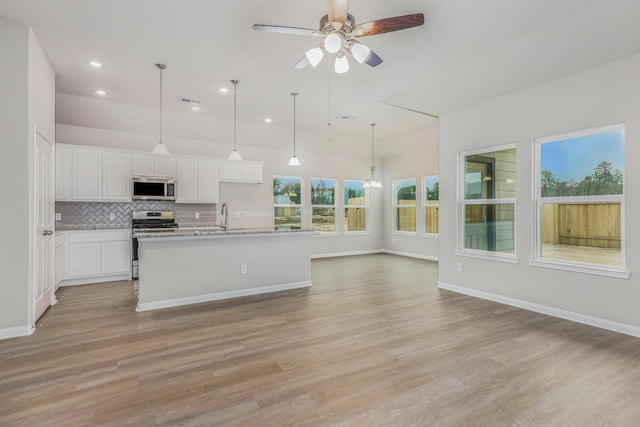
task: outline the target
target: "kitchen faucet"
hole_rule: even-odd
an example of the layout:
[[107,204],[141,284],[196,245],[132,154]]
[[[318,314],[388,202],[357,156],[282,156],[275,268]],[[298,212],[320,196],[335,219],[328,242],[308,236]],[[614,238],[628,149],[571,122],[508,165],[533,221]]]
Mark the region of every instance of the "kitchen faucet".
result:
[[221,226],[225,231],[228,229],[228,207],[226,203],[223,203],[221,210],[221,215],[224,215],[223,220],[223,224],[222,222]]

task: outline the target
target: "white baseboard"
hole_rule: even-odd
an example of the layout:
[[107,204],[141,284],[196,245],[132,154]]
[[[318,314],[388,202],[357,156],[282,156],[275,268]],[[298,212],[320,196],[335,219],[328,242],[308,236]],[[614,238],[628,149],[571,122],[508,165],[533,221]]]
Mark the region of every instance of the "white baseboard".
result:
[[123,274],[112,275],[106,276],[100,276],[84,278],[68,279],[63,280],[60,284],[59,287],[73,286],[90,284],[106,282],[126,280],[131,280],[131,276],[128,272]]
[[381,253],[385,250],[382,249],[375,249],[371,250],[366,250],[354,251],[340,252],[321,254],[312,254],[311,259],[321,258],[340,257],[348,256],[363,255]]
[[383,249],[382,252],[384,253],[402,256],[415,258],[428,260],[437,262],[439,260],[438,257],[431,256],[427,255],[418,254],[407,252],[392,250],[387,249]]
[[446,283],[439,281],[438,288],[447,290],[471,296],[504,304],[547,315],[564,319],[596,327],[636,337],[640,337],[640,327],[583,314],[513,298]]
[[220,300],[261,294],[286,290],[308,287],[312,286],[312,281],[297,282],[238,290],[215,293],[189,297],[185,297],[146,303],[138,303],[136,310],[138,312],[179,306]]
[[30,335],[34,332],[34,328],[26,325],[17,327],[0,329],[0,340]]

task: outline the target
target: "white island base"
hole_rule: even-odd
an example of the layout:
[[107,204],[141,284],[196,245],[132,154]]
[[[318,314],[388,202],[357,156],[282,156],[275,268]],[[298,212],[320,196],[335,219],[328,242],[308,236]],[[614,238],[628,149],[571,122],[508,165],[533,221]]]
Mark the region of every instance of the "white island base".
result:
[[231,231],[197,235],[155,235],[148,233],[137,234],[138,243],[139,271],[137,312],[284,290],[311,286],[311,233],[307,231]]

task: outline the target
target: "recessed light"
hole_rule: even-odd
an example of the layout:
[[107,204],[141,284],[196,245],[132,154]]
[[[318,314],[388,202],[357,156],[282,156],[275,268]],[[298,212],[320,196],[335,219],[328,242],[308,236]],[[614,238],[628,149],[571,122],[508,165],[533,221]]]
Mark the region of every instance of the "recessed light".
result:
[[96,68],[98,68],[102,67],[102,64],[100,62],[93,60],[88,61],[88,63],[92,66]]
[[96,90],[95,93],[99,95],[103,96],[107,94],[106,91],[102,90]]
[[200,108],[197,106],[193,106],[192,105],[191,110],[195,112],[199,111]]
[[341,119],[348,120],[356,120],[357,118],[357,116],[351,115],[345,115],[341,116]]
[[224,93],[228,93],[229,91],[229,89],[225,87],[220,87],[219,90],[219,92]]
[[266,118],[264,119],[265,123],[271,123],[272,121],[272,119],[270,118]]

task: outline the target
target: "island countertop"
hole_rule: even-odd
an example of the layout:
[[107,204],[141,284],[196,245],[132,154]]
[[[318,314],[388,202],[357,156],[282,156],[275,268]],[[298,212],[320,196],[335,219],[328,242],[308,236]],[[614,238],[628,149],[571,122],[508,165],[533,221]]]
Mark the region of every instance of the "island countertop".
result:
[[220,238],[265,235],[289,235],[293,233],[311,233],[312,229],[289,229],[285,230],[272,228],[247,228],[231,229],[225,230],[218,227],[205,228],[195,227],[189,227],[166,231],[154,231],[134,230],[133,237],[140,240],[148,239],[159,240],[186,240],[208,238]]

